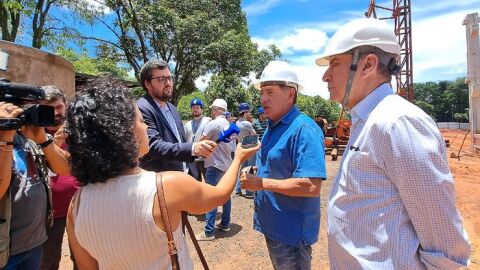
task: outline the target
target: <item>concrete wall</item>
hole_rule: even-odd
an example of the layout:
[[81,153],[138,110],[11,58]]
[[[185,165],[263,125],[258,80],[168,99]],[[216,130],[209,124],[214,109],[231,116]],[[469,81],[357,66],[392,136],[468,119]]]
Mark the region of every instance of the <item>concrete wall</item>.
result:
[[450,122],[437,122],[437,127],[440,129],[456,129],[467,130],[469,126],[469,123]]
[[0,49],[7,52],[9,55],[7,71],[0,71],[0,78],[6,78],[13,82],[30,84],[40,86],[50,84],[54,85],[64,90],[68,98],[74,97],[75,89],[75,75],[74,66],[68,61],[61,57],[35,48],[27,47],[17,44],[0,40]]

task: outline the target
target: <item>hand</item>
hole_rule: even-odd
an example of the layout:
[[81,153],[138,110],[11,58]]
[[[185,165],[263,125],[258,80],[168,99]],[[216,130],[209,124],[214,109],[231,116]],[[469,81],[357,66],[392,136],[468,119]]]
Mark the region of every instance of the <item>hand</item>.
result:
[[239,158],[242,163],[244,162],[254,155],[261,146],[261,145],[259,142],[255,147],[247,148],[243,148],[241,145],[241,143],[238,143],[237,146],[235,153],[235,158]]
[[204,140],[202,141],[193,143],[194,147],[194,154],[195,156],[199,156],[207,158],[210,157],[217,146],[217,145],[214,141],[208,140]]
[[[23,109],[22,109],[17,106],[12,104],[13,103],[0,102],[0,118],[7,119],[16,118],[21,114],[23,113]],[[13,141],[13,139],[16,133],[16,130],[0,130],[0,140],[3,141]]]
[[259,190],[263,190],[263,178],[257,176],[252,174],[248,173],[242,171],[240,174],[240,178],[241,188],[243,189],[255,191]]
[[65,129],[65,125],[62,125],[57,131],[54,135],[54,142],[58,147],[62,147],[65,142],[68,135],[67,134]]
[[21,127],[21,130],[24,136],[34,141],[35,143],[40,144],[46,142],[48,139],[46,135],[45,129],[42,127],[38,127],[29,125],[25,125]]

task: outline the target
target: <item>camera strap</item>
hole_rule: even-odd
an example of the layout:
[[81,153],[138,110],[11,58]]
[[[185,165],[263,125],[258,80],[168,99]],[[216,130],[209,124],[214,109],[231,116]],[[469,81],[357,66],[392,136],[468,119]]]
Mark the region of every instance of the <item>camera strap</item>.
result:
[[49,183],[49,169],[46,160],[45,155],[40,147],[34,142],[27,138],[28,143],[33,155],[34,155],[34,159],[37,169],[40,178],[47,196],[47,204],[46,219],[47,227],[53,227],[53,212],[52,195]]

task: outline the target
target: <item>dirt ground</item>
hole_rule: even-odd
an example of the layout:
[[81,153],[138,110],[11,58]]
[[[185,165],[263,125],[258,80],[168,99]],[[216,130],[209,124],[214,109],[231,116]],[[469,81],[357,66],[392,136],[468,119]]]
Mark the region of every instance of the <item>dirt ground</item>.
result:
[[[234,269],[238,270],[247,269],[272,269],[263,235],[252,229],[252,222],[253,204],[252,200],[243,197],[233,196],[232,201],[232,220],[231,231],[227,233],[217,231],[216,240],[209,242],[199,242],[211,269]],[[465,133],[458,130],[442,130],[445,139],[449,140],[451,145],[448,149],[449,163],[454,176],[457,198],[457,205],[464,219],[464,224],[469,236],[473,250],[469,269],[480,269],[480,157],[472,157],[462,150],[460,159],[449,157],[452,152],[457,154]],[[326,228],[326,205],[330,189],[340,161],[331,161],[327,158],[328,181],[323,182],[321,196],[321,229],[318,242],[313,247],[313,264],[312,269],[329,269],[327,249]],[[69,256],[68,246],[65,239],[62,253],[61,270],[68,270],[72,268]],[[191,216],[190,221],[195,232],[200,232],[205,224],[200,218]],[[190,252],[194,260],[196,269],[203,269],[194,248],[188,239]],[[469,150],[470,142],[470,137],[467,137],[463,150]]]

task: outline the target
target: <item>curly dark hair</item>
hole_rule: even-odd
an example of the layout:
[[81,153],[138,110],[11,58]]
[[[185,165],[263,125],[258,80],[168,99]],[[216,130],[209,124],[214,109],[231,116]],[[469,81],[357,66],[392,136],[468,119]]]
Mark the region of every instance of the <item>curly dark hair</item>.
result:
[[83,185],[99,182],[104,182],[113,177],[117,176],[126,169],[136,167],[138,163],[138,148],[134,133],[134,128],[136,116],[136,108],[133,94],[112,77],[108,76],[95,79],[87,83],[77,95],[68,108],[66,129],[68,136],[66,141],[68,146],[72,174]]

